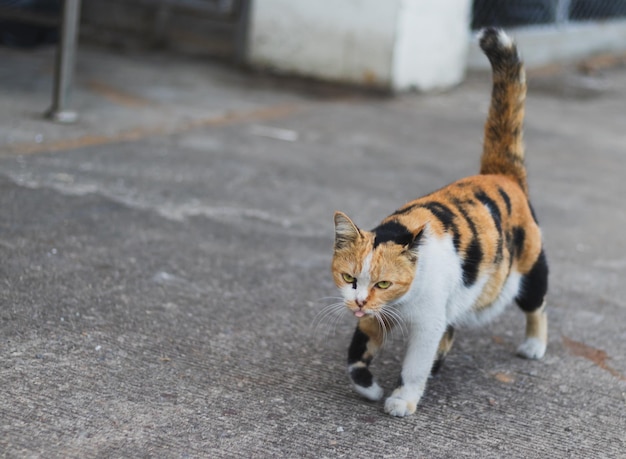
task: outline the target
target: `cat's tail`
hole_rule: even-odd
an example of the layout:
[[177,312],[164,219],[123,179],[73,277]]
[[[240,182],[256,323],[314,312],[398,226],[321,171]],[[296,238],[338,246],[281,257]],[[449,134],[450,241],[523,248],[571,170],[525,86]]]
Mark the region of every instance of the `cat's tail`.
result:
[[504,31],[493,28],[486,28],[480,34],[479,38],[480,46],[488,58],[491,64],[493,77],[493,84],[489,114],[485,125],[484,142],[480,174],[500,174],[509,176],[515,179],[527,193],[526,169],[524,163],[524,149],[522,134],[526,93],[526,81],[524,67],[519,55],[515,44]]

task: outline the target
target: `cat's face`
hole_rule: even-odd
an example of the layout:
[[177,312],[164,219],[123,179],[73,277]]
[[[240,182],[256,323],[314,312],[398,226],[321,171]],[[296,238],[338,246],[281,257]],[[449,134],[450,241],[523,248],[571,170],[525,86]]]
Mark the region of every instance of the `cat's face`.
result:
[[376,245],[374,233],[358,229],[345,214],[338,212],[335,215],[335,246],[332,264],[332,270],[334,281],[342,293],[346,306],[358,317],[379,313],[385,305],[393,302],[407,293],[414,279],[417,256],[413,242],[403,245],[390,240]]

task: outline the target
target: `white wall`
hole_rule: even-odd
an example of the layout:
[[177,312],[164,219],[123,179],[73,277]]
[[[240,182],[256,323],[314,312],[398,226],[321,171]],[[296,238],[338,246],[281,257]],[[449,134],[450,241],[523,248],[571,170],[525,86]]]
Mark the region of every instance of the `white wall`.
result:
[[[253,0],[248,59],[253,66],[270,68],[281,73],[307,76],[328,80],[398,91],[414,88],[424,90],[450,87],[462,81],[466,69],[489,69],[489,64],[469,30],[472,0]],[[576,23],[508,29],[515,38],[527,66],[532,67],[584,58],[597,53],[626,52],[626,19],[609,21]]]
[[414,0],[401,2],[396,29],[396,42],[393,63],[393,86],[397,91],[413,87],[420,89],[445,88],[459,83],[464,77],[470,33],[469,27],[472,1],[463,0]]
[[469,39],[469,12],[472,0],[336,0],[332,1],[308,0],[254,0],[252,8],[248,52],[248,60],[253,66],[270,68],[281,73],[303,75],[341,82],[382,88],[397,91],[413,88],[425,90],[450,86],[461,82],[464,73]]
[[297,0],[255,0],[253,4],[249,48],[250,61],[255,65],[268,67],[284,73],[292,73],[339,81],[375,85],[383,84],[391,78],[391,64],[395,35],[396,8],[400,0],[339,0],[335,1]]

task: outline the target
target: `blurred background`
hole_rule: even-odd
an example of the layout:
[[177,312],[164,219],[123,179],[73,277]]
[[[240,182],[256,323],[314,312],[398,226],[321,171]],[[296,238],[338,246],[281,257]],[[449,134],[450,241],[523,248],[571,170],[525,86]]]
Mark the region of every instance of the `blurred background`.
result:
[[25,48],[57,43],[61,35],[63,6],[68,3],[75,11],[68,21],[76,23],[77,37],[65,45],[69,54],[77,42],[103,45],[119,51],[133,49],[164,49],[183,54],[206,56],[249,67],[390,91],[439,89],[459,84],[467,69],[488,68],[476,46],[473,33],[484,26],[498,26],[511,29],[523,50],[527,65],[533,67],[584,58],[598,53],[623,52],[626,48],[626,0],[448,0],[433,2],[418,0],[398,0],[382,2],[375,0],[342,0],[331,5],[309,0],[297,1],[277,0],[0,0],[0,45]]

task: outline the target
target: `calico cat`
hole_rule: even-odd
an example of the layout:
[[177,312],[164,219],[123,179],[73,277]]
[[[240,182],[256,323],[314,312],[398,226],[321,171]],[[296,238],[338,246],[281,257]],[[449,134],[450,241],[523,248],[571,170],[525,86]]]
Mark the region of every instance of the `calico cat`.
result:
[[545,354],[547,340],[547,318],[544,308],[544,298],[547,292],[548,270],[540,229],[529,201],[522,138],[522,129],[526,91],[525,72],[514,43],[503,31],[490,28],[480,34],[480,45],[491,63],[493,78],[491,103],[485,129],[480,174],[462,179],[428,195],[408,203],[386,218],[372,231],[361,230],[343,213],[335,212],[335,236],[332,273],[346,306],[359,320],[348,351],[348,371],[355,390],[369,400],[380,400],[384,393],[369,371],[369,365],[382,344],[387,332],[395,325],[406,327],[408,345],[398,385],[385,402],[385,412],[400,417],[414,413],[424,391],[429,375],[439,369],[453,342],[455,326],[486,323],[514,299],[526,315],[526,338],[517,351],[520,356],[537,360]]

